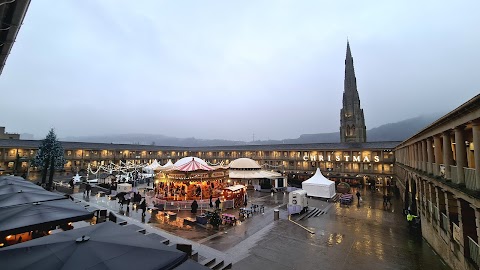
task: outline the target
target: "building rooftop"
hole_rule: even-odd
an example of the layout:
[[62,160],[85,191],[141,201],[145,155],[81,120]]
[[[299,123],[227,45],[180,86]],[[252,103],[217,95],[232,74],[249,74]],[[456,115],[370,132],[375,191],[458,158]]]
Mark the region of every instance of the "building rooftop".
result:
[[18,33],[22,24],[29,5],[31,0],[17,0],[15,1],[1,1],[0,10],[0,29],[3,31],[0,31],[0,76],[2,72],[6,62],[8,56],[16,39]]
[[[384,142],[347,143],[323,143],[301,144],[284,144],[262,145],[246,145],[224,146],[188,147],[174,146],[162,146],[146,145],[101,143],[79,142],[62,142],[64,149],[78,149],[101,150],[119,150],[142,151],[236,151],[272,151],[305,150],[315,150],[319,149],[326,150],[348,150],[377,149],[393,149],[402,142],[398,141],[386,141]],[[0,139],[0,148],[38,148],[41,143],[41,140],[5,140]]]

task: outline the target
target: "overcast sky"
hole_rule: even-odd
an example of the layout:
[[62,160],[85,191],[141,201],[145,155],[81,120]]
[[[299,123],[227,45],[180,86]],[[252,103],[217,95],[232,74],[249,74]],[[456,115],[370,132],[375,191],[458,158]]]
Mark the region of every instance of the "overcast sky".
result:
[[284,0],[198,1],[43,0],[31,2],[27,15],[0,79],[0,126],[5,126],[8,132],[31,133],[42,139],[53,126],[60,137],[122,133],[147,133],[181,137],[216,138],[240,140],[263,139],[295,138],[304,133],[335,132],[339,130],[339,114],[342,103],[345,52],[347,37],[350,41],[361,102],[365,114],[367,129],[424,114],[450,111],[480,92],[480,33],[480,1],[318,1]]

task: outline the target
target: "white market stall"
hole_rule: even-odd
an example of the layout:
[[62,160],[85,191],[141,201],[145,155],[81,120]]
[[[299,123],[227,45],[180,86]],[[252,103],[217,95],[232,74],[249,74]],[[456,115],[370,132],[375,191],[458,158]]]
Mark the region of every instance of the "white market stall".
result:
[[163,167],[158,163],[159,162],[155,159],[151,164],[144,167],[143,170],[145,172],[150,173],[148,174],[153,174],[154,170],[158,169],[159,167]]
[[335,182],[330,180],[323,176],[319,168],[317,168],[315,174],[310,178],[302,183],[302,189],[306,191],[308,196],[323,198],[327,198],[329,199],[335,196],[336,192],[335,191]]
[[271,171],[263,170],[261,166],[255,161],[251,159],[247,158],[240,158],[232,161],[229,165],[229,178],[235,181],[237,181],[243,184],[253,186],[257,190],[261,190],[261,181],[266,181],[270,182],[271,186],[276,189],[283,188],[287,186],[287,182],[286,177],[279,173]]

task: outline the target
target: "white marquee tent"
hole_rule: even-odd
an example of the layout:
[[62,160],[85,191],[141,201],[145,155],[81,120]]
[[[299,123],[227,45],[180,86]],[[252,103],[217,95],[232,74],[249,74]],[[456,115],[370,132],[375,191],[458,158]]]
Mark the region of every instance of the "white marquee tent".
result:
[[330,180],[323,176],[319,168],[317,168],[315,174],[310,178],[302,183],[302,189],[306,191],[308,196],[318,197],[323,198],[330,198],[334,197],[336,193],[335,190],[335,182]]
[[144,167],[143,170],[143,171],[153,173],[153,171],[160,167],[161,167],[161,166],[156,159],[151,163],[151,164]]

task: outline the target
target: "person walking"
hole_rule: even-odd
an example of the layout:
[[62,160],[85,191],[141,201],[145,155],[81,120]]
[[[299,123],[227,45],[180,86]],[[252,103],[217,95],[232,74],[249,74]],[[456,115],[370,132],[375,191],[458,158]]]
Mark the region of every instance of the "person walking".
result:
[[196,200],[194,200],[191,205],[191,212],[195,214],[196,212],[197,214],[198,204]]
[[359,191],[357,189],[356,195],[358,203],[359,205],[361,201],[361,195]]
[[213,200],[212,202],[213,198],[212,193],[210,196],[210,200],[209,204],[210,208],[213,208]]
[[413,227],[413,222],[414,218],[416,218],[418,217],[412,214],[411,213],[409,210],[408,213],[406,217],[408,224],[409,229],[412,229]]
[[129,212],[129,205],[131,200],[131,196],[130,193],[126,193],[124,197],[125,198],[125,202],[127,206],[126,211]]
[[221,203],[219,198],[217,198],[217,200],[215,202],[216,209],[219,209],[220,207],[220,203]]
[[391,206],[392,205],[391,200],[391,196],[389,192],[387,195],[387,203]]
[[145,216],[146,208],[146,202],[144,198],[140,204],[140,208],[142,211],[142,216]]
[[86,188],[86,196],[89,197],[90,196],[92,185],[91,187],[90,183],[87,183]]

